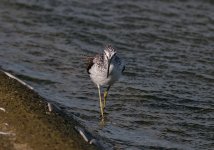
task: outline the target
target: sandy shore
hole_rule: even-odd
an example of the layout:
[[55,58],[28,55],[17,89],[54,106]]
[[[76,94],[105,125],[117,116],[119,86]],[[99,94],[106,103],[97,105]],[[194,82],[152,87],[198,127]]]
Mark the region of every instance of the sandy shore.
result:
[[98,149],[93,145],[91,145],[84,141],[74,128],[76,122],[71,120],[65,119],[63,116],[53,112],[49,112],[45,99],[40,96],[35,92],[13,79],[7,76],[0,71],[0,149],[3,150],[79,150],[85,150]]

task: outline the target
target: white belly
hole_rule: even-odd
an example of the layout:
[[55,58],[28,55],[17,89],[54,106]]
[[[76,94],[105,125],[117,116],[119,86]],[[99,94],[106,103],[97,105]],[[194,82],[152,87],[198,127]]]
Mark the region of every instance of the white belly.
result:
[[109,70],[110,73],[107,79],[107,69],[105,70],[99,70],[99,68],[95,66],[92,68],[91,68],[90,72],[90,76],[92,80],[94,83],[102,86],[105,85],[111,85],[115,83],[113,82],[115,82],[120,78],[122,71],[120,68],[116,68],[113,64],[111,64]]

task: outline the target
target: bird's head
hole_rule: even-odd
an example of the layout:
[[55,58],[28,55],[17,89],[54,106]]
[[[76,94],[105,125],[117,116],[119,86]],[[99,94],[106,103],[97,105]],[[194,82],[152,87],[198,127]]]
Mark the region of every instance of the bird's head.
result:
[[109,75],[109,71],[110,65],[112,60],[116,55],[117,54],[115,49],[112,48],[111,45],[108,45],[104,50],[104,56],[108,63],[107,68],[107,78]]
[[115,54],[116,56],[116,50],[111,47],[111,45],[108,45],[104,50],[104,54],[106,59],[110,60]]

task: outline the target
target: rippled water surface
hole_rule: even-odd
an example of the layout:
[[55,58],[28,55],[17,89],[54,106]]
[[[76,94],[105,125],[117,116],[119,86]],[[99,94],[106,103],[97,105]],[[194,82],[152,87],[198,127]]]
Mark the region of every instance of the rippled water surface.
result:
[[[162,0],[158,1],[152,0],[135,0],[131,1],[125,0],[121,1],[95,0],[86,1],[76,0],[71,1],[67,0],[1,0],[0,5],[0,67],[10,71],[33,86],[43,96],[53,102],[58,103],[67,113],[72,115],[91,132],[99,138],[106,149],[189,149],[212,149],[214,145],[214,18],[214,3],[210,1],[196,0],[178,1]],[[96,86],[91,82],[85,69],[84,58],[101,52],[106,44],[111,44],[117,49],[119,54],[126,61],[126,68],[123,78],[111,88],[107,103],[107,119],[103,127],[99,122],[99,104]]]

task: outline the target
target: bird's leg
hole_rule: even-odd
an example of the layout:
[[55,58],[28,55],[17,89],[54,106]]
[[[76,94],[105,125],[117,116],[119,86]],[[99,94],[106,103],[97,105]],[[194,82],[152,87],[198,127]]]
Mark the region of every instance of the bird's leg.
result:
[[106,106],[106,101],[109,89],[110,89],[110,86],[108,86],[104,93],[104,99],[103,106],[104,110]]
[[99,96],[100,104],[101,117],[104,118],[103,113],[104,115],[103,108],[102,99],[100,90],[100,86],[98,85],[97,84]]

